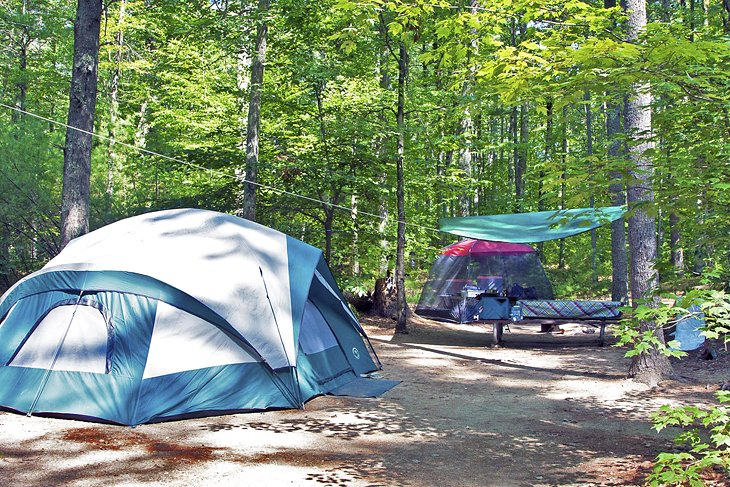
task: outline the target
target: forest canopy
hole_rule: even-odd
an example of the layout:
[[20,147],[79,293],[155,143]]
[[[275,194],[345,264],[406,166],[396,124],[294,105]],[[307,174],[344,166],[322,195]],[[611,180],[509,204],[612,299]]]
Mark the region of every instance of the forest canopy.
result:
[[[423,276],[438,249],[456,239],[437,230],[439,218],[615,205],[623,190],[640,176],[630,170],[627,154],[634,143],[623,111],[638,85],[651,91],[651,131],[640,135],[653,143],[644,156],[651,159],[654,200],[642,203],[641,210],[655,218],[660,282],[673,282],[712,268],[728,269],[730,222],[730,6],[726,0],[647,3],[648,23],[635,40],[626,36],[627,12],[609,2],[507,2],[340,0],[251,2],[211,1],[119,0],[103,4],[91,173],[90,229],[133,215],[165,208],[198,207],[233,213],[241,212],[241,176],[246,170],[252,63],[257,55],[257,26],[267,25],[268,42],[260,94],[256,220],[321,248],[344,287],[367,288],[395,266],[399,159],[402,165],[407,273],[415,282]],[[5,287],[38,268],[59,251],[61,192],[76,5],[68,0],[0,0],[0,284]],[[560,295],[611,295],[611,232],[607,225],[592,233],[541,245],[542,258]]]

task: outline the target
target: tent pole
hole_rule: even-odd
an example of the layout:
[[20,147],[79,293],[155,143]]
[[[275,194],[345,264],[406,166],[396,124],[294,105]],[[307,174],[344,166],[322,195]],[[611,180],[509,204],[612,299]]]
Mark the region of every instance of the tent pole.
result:
[[296,370],[296,362],[293,366],[289,361],[287,351],[280,329],[274,308],[268,292],[268,287],[263,272],[262,268],[259,264],[260,275],[263,283],[266,296],[274,321],[280,340],[284,354],[287,358],[288,365],[292,368],[292,378],[296,387],[296,392],[289,390],[289,391],[293,396],[296,403],[296,407],[301,408],[303,405],[301,397],[301,391],[299,385],[298,373]]
[[52,362],[42,378],[36,395],[27,413],[27,417],[31,417],[34,410],[39,400],[56,363],[61,350],[64,344],[75,316],[76,311],[85,291],[81,290],[74,306],[74,310],[64,333],[56,348]]

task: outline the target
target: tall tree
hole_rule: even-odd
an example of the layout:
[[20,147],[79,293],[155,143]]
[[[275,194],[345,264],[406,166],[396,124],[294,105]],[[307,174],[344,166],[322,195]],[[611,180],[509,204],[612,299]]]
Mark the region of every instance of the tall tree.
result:
[[270,6],[270,0],[258,0],[256,46],[251,65],[250,96],[249,101],[246,135],[246,151],[245,180],[243,186],[243,195],[241,213],[244,218],[254,221],[256,220],[256,185],[258,181],[259,147],[260,113],[267,45],[268,29],[268,18]]
[[[608,93],[605,109],[606,113],[606,137],[608,145],[607,150],[610,167],[609,176],[610,180],[609,191],[612,206],[622,206],[626,204],[626,197],[623,181],[623,171],[615,166],[619,160],[623,162],[620,136],[622,131],[621,122],[622,105],[615,100],[616,93]],[[611,222],[611,262],[612,276],[611,295],[613,301],[628,303],[628,261],[626,247],[626,225],[624,217]],[[616,0],[604,0],[604,8],[611,9],[616,7]]]
[[[650,207],[654,201],[653,182],[654,169],[649,151],[655,146],[652,140],[652,116],[651,103],[652,99],[649,84],[636,82],[632,85],[632,92],[627,99],[625,108],[626,130],[631,139],[629,154],[631,166],[631,178],[627,190],[627,201],[633,213],[628,222],[628,231],[630,262],[630,287],[633,306],[637,306],[641,301],[648,300],[649,304],[654,304],[653,295],[658,285],[658,274],[655,265],[657,255],[656,222]],[[672,375],[672,367],[667,357],[656,348],[652,347],[649,351],[634,357],[628,374],[643,382],[653,385]],[[640,42],[639,38],[647,23],[645,0],[626,0],[628,38],[630,42]],[[664,343],[663,330],[653,322],[643,321],[640,325],[643,331],[652,331],[660,342]]]
[[87,232],[89,228],[91,160],[92,140],[97,93],[99,40],[102,9],[102,0],[78,0],[76,17],[74,25],[74,48],[67,131],[64,152],[64,170],[61,207],[61,248],[72,239]]
[[407,315],[408,307],[406,302],[405,283],[405,249],[406,237],[405,188],[403,168],[405,149],[405,91],[409,65],[409,55],[405,41],[401,40],[399,44],[398,66],[397,109],[397,146],[396,169],[397,187],[396,192],[398,221],[397,226],[396,271],[396,309],[397,314],[396,333],[407,333]]

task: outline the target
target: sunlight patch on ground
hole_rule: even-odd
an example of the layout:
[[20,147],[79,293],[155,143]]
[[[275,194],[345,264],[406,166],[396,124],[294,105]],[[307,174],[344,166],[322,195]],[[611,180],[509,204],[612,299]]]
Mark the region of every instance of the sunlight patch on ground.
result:
[[306,466],[288,465],[283,463],[244,465],[231,462],[217,461],[205,465],[205,467],[190,477],[191,485],[196,485],[195,479],[205,479],[205,483],[209,485],[245,485],[260,486],[293,485],[301,486],[316,485],[332,485],[336,484],[358,486],[367,485],[367,483],[341,471],[330,471],[313,466]]
[[198,436],[205,445],[215,448],[229,448],[250,453],[265,453],[283,448],[300,449],[309,448],[317,438],[317,434],[306,431],[288,431],[272,429],[261,429],[247,428],[243,423],[241,426],[222,431],[212,431]]
[[557,400],[574,399],[591,399],[603,402],[608,402],[620,400],[624,398],[629,394],[647,391],[649,388],[645,385],[635,381],[629,380],[599,380],[583,378],[576,378],[566,379],[564,378],[551,389],[541,394],[545,398]]

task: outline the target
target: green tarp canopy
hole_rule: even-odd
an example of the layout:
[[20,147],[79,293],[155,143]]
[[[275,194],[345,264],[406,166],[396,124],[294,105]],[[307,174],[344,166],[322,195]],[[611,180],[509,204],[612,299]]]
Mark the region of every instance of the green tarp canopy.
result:
[[593,229],[622,217],[627,212],[627,207],[623,206],[614,207],[569,209],[525,213],[449,218],[440,219],[440,229],[445,232],[465,237],[483,240],[518,243],[535,243],[568,237]]

